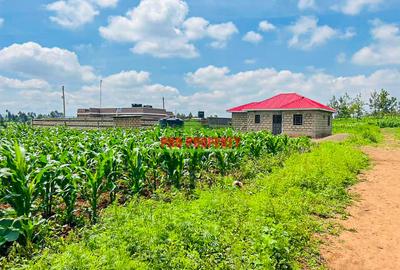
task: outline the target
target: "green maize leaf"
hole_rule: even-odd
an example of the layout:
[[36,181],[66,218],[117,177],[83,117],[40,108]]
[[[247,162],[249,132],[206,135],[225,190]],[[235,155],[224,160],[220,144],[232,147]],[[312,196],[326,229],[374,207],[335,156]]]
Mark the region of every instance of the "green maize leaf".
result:
[[17,230],[12,230],[8,232],[4,237],[8,242],[12,242],[17,240],[20,234],[21,233]]
[[3,245],[7,242],[6,238],[0,235],[0,247]]

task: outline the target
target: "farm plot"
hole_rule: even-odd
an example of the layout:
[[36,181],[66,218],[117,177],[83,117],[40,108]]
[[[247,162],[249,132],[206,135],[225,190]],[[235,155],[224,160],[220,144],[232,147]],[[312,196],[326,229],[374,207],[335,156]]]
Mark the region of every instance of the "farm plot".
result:
[[[11,125],[6,129],[0,130],[0,252],[4,255],[12,253],[26,255],[44,245],[46,237],[52,234],[63,236],[72,228],[90,223],[95,224],[98,220],[99,210],[113,203],[118,204],[140,196],[151,198],[180,191],[188,198],[195,197],[195,190],[214,186],[219,176],[233,175],[237,181],[247,177],[240,167],[255,159],[308,151],[310,147],[310,140],[305,138],[291,139],[285,136],[273,136],[266,132],[248,133],[244,134],[235,132],[229,129],[217,130],[174,130],[170,129],[134,130],[113,129],[102,131],[81,131],[61,128],[35,129],[22,125]],[[213,138],[222,141],[226,138],[239,138],[240,145],[209,144],[205,148],[200,138]],[[193,138],[193,144],[184,144],[179,148],[166,145],[168,138]]]

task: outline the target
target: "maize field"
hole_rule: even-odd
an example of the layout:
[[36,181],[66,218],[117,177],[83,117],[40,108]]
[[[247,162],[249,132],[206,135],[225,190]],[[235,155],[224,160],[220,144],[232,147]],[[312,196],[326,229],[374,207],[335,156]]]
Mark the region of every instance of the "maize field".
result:
[[[287,154],[292,151],[301,152],[308,151],[311,145],[309,138],[290,138],[286,136],[274,136],[266,132],[241,133],[230,129],[213,130],[209,129],[190,130],[180,129],[163,129],[157,128],[144,130],[124,129],[92,130],[85,131],[63,128],[49,128],[37,129],[24,125],[10,125],[4,129],[0,129],[0,253],[4,254],[14,241],[28,250],[41,241],[41,228],[52,226],[74,227],[87,223],[96,223],[100,210],[110,204],[122,204],[126,201],[139,196],[151,198],[160,193],[182,191],[190,196],[193,190],[213,185],[217,175],[223,176],[234,174],[246,160],[268,155]],[[212,144],[207,147],[196,146],[166,147],[162,142],[165,138],[183,138],[207,138],[235,137],[240,139],[240,144],[233,147],[222,147]]]

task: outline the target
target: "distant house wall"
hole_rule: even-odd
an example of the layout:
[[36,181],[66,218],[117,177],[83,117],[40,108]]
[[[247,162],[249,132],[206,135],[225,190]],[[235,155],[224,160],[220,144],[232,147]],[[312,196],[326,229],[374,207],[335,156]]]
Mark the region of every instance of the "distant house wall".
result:
[[132,117],[115,117],[114,119],[115,127],[128,128],[137,128],[141,127],[142,123],[141,117],[139,116],[134,117],[130,116]]
[[112,119],[97,119],[71,118],[55,118],[53,119],[36,119],[32,120],[32,126],[41,127],[65,126],[67,127],[74,128],[80,128],[85,129],[85,128],[89,129],[94,128],[110,128],[114,127],[114,123]]
[[[249,111],[251,112],[247,112],[247,130],[257,131],[262,130],[267,130],[271,132],[272,132],[272,116],[274,113],[270,111]],[[256,115],[260,115],[260,123],[255,123],[255,121]]]
[[242,131],[246,131],[247,129],[247,113],[245,112],[237,112],[232,113],[232,127],[234,127],[234,128]]
[[132,128],[151,127],[156,125],[160,122],[157,118],[151,117],[147,117],[139,115],[133,116],[120,116],[112,118],[105,118],[101,119],[100,117],[95,118],[91,117],[85,118],[80,117],[78,118],[67,118],[45,119],[36,119],[32,120],[32,126],[39,127],[45,127],[64,126],[72,128],[88,129],[105,128],[121,127],[122,128]]
[[315,137],[319,138],[328,136],[332,134],[332,113],[321,111],[316,111],[314,114],[314,131]]
[[[306,111],[301,110],[297,111],[285,111],[282,113],[283,117],[282,121],[283,123],[283,133],[287,134],[287,135],[296,137],[297,136],[304,136],[315,137],[314,130],[314,116],[316,112],[314,111]],[[302,115],[303,117],[303,124],[301,125],[294,125],[293,123],[293,119],[294,115]]]
[[218,128],[227,127],[231,126],[232,122],[232,120],[231,118],[213,117],[208,117],[206,121],[207,126],[213,128]]
[[[328,136],[332,134],[332,113],[318,110],[294,110],[286,111],[258,111],[238,112],[232,113],[232,127],[239,130],[246,131],[253,131],[266,130],[272,132],[272,127],[273,115],[278,114],[282,114],[282,133],[292,136],[307,136],[317,138]],[[302,115],[303,120],[302,125],[294,125],[293,118],[295,114]],[[260,123],[256,123],[256,115],[259,115]],[[330,118],[330,124],[328,127],[328,118]]]

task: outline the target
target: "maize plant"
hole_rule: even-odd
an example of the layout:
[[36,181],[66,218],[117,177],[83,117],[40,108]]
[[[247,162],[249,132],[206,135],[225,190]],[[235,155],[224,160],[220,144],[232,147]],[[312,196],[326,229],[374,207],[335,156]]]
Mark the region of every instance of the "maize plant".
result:
[[[100,203],[100,198],[109,198],[110,202],[116,201],[117,195],[136,194],[151,194],[161,187],[165,187],[166,192],[172,187],[178,190],[185,189],[194,190],[200,178],[212,179],[216,174],[229,175],[234,167],[240,167],[243,160],[256,159],[263,155],[279,154],[285,151],[307,151],[310,147],[310,140],[306,138],[293,139],[286,136],[274,136],[267,132],[253,132],[243,133],[230,129],[162,129],[158,128],[148,129],[131,129],[79,130],[60,127],[40,129],[30,127],[26,125],[11,124],[5,129],[0,129],[0,216],[0,246],[9,246],[11,242],[16,241],[30,248],[38,238],[38,233],[44,218],[52,218],[52,222],[65,223],[75,227],[78,223],[77,218],[86,220],[86,216],[80,214],[85,205],[90,205],[90,222],[95,223],[98,219],[99,206],[106,207]],[[240,138],[240,145],[231,148],[227,145],[210,144],[207,138],[225,141],[233,137]],[[176,147],[168,148],[161,147],[161,138],[179,138],[182,144]],[[186,144],[185,138],[195,138],[207,144]]]

